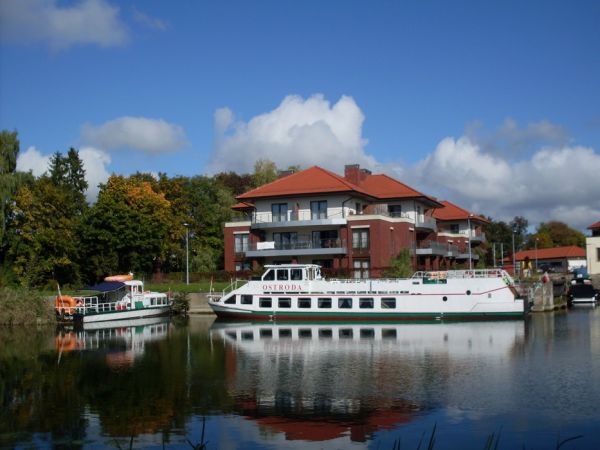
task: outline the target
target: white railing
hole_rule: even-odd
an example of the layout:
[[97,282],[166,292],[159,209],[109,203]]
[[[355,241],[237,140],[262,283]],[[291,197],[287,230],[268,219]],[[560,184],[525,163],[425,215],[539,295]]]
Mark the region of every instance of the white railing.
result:
[[443,271],[419,271],[414,274],[412,278],[447,279],[456,279],[479,278],[504,278],[512,284],[515,284],[511,276],[503,269],[495,268],[491,269],[455,270]]

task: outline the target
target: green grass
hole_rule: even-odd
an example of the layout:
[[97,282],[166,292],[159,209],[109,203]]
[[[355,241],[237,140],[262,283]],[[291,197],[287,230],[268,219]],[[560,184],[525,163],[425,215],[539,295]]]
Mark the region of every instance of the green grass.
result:
[[[211,283],[210,280],[206,280],[198,282],[193,282],[188,285],[184,282],[171,282],[157,283],[145,282],[145,289],[152,291],[163,292],[169,292],[167,291],[185,293],[209,292]],[[231,283],[229,282],[213,282],[212,284],[214,291],[221,291]]]

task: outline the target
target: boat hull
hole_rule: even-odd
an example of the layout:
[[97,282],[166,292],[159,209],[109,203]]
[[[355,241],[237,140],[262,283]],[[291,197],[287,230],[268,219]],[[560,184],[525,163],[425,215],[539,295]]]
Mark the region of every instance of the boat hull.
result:
[[73,318],[76,323],[85,323],[83,324],[91,323],[112,321],[133,319],[162,316],[170,314],[170,306],[162,306],[160,307],[152,307],[127,310],[92,313],[81,314],[79,313],[74,314]]

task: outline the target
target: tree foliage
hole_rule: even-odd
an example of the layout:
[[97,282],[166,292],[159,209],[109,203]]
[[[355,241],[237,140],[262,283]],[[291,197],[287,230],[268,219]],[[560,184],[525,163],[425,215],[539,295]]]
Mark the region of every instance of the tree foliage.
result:
[[557,221],[541,222],[535,232],[529,236],[526,245],[527,249],[540,248],[548,248],[564,246],[574,246],[585,247],[585,235],[562,222]]

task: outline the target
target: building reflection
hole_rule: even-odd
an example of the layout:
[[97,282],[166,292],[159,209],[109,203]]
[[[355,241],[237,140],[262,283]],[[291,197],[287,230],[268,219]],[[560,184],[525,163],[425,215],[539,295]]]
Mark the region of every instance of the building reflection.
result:
[[[375,432],[399,427],[435,409],[443,396],[452,395],[458,378],[474,370],[478,371],[478,379],[487,378],[485,361],[502,361],[519,352],[525,339],[525,323],[521,321],[462,323],[358,324],[341,324],[229,323],[216,321],[211,329],[212,341],[222,343],[226,350],[226,366],[227,388],[234,399],[236,412],[271,433],[283,433],[288,440],[322,441],[345,436],[354,441],[366,441]],[[502,381],[494,363],[490,368],[490,380]]]

